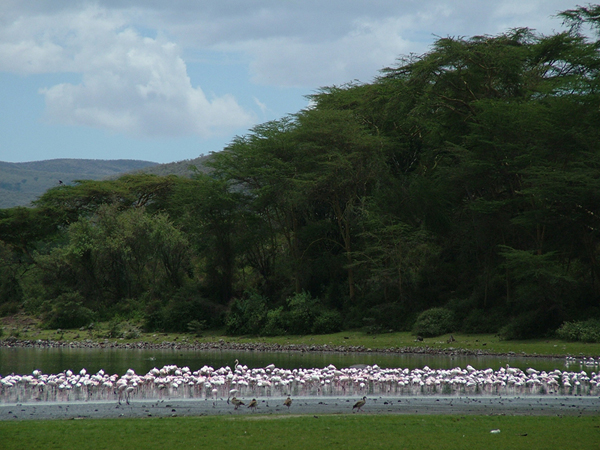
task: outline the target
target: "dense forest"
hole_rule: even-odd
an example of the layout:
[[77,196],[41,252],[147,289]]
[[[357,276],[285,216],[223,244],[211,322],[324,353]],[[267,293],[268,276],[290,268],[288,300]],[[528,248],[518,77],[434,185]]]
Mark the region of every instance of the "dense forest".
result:
[[205,160],[208,171],[198,171],[192,178],[132,173],[114,180],[81,182],[48,190],[29,208],[0,209],[0,314],[22,311],[41,316],[48,327],[80,327],[96,321],[130,321],[150,330],[196,331],[206,327],[225,327],[229,334],[305,334],[363,327],[371,331],[412,330],[421,334],[438,332],[499,333],[508,339],[548,336],[567,324],[584,324],[600,318],[600,5],[561,12],[565,30],[546,37],[524,27],[493,36],[439,38],[426,54],[403,57],[370,82],[324,87],[310,96],[312,106],[293,115],[257,126]]

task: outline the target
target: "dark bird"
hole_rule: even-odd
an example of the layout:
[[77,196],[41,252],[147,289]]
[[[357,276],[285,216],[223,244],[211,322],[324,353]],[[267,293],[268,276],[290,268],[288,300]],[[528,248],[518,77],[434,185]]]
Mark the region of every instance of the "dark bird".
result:
[[355,408],[356,410],[357,408],[357,412],[360,412],[361,408],[366,404],[366,396],[354,404],[353,409],[353,413]]
[[288,407],[288,409],[290,408],[292,403],[292,399],[288,396],[286,400],[285,400],[283,404]]
[[236,408],[233,408],[237,410],[240,405],[246,405],[240,400],[239,400],[235,397],[234,396],[231,400],[231,403],[233,403],[235,407]]
[[248,406],[248,408],[251,408],[253,412],[254,411],[255,411],[257,407],[257,403],[256,399],[252,399],[252,400]]

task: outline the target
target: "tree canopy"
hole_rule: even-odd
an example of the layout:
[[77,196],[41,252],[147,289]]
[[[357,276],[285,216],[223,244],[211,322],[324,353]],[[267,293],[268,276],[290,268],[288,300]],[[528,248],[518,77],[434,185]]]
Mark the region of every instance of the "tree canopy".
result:
[[424,310],[450,310],[454,329],[469,332],[501,332],[507,339],[547,335],[566,322],[600,315],[600,6],[589,5],[560,13],[567,30],[545,36],[523,27],[494,36],[440,37],[425,55],[401,57],[371,82],[324,87],[312,95],[310,108],[254,128],[205,160],[206,169],[189,179],[175,176],[129,175],[110,181],[85,181],[48,190],[31,208],[0,209],[0,264],[5,269],[0,280],[0,312],[22,307],[55,319],[62,304],[80,304],[79,317],[136,317],[153,329],[184,329],[189,322],[228,326],[231,332],[275,333],[332,331],[344,327],[409,330]]

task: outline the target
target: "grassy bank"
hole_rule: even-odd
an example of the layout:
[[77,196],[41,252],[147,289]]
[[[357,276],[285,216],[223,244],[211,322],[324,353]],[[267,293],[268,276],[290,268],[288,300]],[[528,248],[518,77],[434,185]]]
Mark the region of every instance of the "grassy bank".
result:
[[[600,417],[463,416],[349,415],[304,416],[201,417],[157,419],[126,419],[0,422],[0,437],[3,449],[44,449],[75,448],[79,449],[128,448],[162,449],[167,448],[238,448],[303,449],[307,448],[382,449],[398,448],[409,449],[446,449],[483,448],[539,449],[562,448],[597,449],[600,441]],[[499,434],[490,432],[499,429]]]
[[248,336],[234,337],[225,335],[223,330],[207,330],[202,335],[169,333],[144,333],[137,331],[123,337],[109,337],[109,324],[98,324],[92,330],[45,330],[40,328],[34,319],[21,317],[11,319],[3,318],[4,335],[1,339],[14,338],[25,340],[49,340],[66,342],[89,341],[115,343],[119,344],[145,342],[156,344],[177,342],[182,345],[191,345],[209,343],[287,345],[344,347],[350,350],[359,347],[373,351],[387,349],[403,349],[419,351],[424,348],[432,350],[444,350],[461,349],[489,354],[508,354],[542,356],[600,356],[600,343],[569,342],[557,339],[540,339],[521,341],[504,341],[494,334],[471,335],[460,334],[446,335],[417,341],[411,333],[399,332],[371,334],[361,330],[354,330],[324,335],[287,336],[267,337]]

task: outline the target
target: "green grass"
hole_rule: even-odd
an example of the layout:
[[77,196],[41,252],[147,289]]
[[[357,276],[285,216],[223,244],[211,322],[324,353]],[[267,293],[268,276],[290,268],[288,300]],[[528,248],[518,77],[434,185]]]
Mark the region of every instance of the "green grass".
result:
[[[600,442],[600,417],[588,416],[576,417],[518,416],[450,416],[380,415],[359,415],[295,416],[214,417],[48,421],[0,422],[0,440],[2,449],[94,449],[237,448],[300,449],[312,448],[369,449],[487,449],[491,448],[514,449],[597,449]],[[489,432],[494,429],[502,430],[497,435]]]
[[[569,342],[557,339],[539,339],[523,341],[506,341],[493,334],[467,335],[453,332],[454,342],[448,342],[450,334],[433,338],[426,338],[421,342],[416,342],[415,336],[407,332],[398,332],[375,334],[369,334],[361,330],[354,330],[324,335],[287,336],[269,337],[244,336],[240,337],[226,336],[223,330],[207,330],[201,338],[190,334],[164,333],[142,333],[137,339],[109,339],[110,342],[122,343],[143,341],[158,344],[164,342],[177,342],[187,344],[224,341],[228,343],[258,343],[286,345],[290,344],[314,346],[360,346],[374,350],[390,348],[408,348],[429,347],[435,349],[463,349],[493,354],[512,353],[519,355],[561,356],[600,356],[600,343]],[[43,330],[34,326],[26,327],[5,327],[3,339],[13,335],[21,339],[46,339],[68,341],[81,341],[89,339],[96,341],[104,341],[108,327],[108,324],[99,324],[98,329],[90,331],[64,330],[59,333],[55,330]]]

